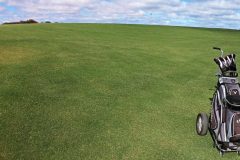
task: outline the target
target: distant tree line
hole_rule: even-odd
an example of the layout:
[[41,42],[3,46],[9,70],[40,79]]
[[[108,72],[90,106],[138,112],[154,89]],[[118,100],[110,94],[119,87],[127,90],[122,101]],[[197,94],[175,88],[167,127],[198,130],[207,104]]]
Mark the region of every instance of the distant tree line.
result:
[[30,19],[29,20],[16,22],[6,22],[2,24],[29,24],[38,23],[36,20]]
[[29,19],[25,21],[11,22],[6,22],[2,24],[28,24],[41,23],[57,23],[59,22],[55,22],[47,21],[39,22],[33,19]]

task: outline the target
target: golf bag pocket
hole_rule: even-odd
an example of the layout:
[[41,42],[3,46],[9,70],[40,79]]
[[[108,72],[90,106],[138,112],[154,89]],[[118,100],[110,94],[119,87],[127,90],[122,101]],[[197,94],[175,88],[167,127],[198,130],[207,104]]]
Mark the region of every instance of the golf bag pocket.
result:
[[240,91],[239,84],[226,84],[225,87],[226,85],[227,95],[233,95],[238,96],[236,95],[240,96]]
[[233,117],[233,121],[232,125],[233,123],[232,130],[233,136],[236,135],[240,134],[240,113],[235,113]]
[[211,120],[210,118],[211,122],[210,125],[211,129],[216,129],[218,124],[217,123],[215,112],[217,112],[213,110],[215,109],[212,109],[211,114]]

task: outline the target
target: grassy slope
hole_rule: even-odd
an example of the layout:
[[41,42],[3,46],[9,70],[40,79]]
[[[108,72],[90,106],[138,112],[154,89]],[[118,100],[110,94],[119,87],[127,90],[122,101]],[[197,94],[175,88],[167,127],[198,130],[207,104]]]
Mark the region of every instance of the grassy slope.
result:
[[0,136],[0,159],[130,159],[188,159],[238,159],[236,154],[228,154],[220,158],[216,150],[212,148],[212,142],[209,135],[205,137],[200,137],[195,134],[195,119],[198,112],[208,112],[210,108],[209,101],[215,81],[216,66],[212,60],[218,53],[211,50],[211,46],[219,46],[228,51],[234,51],[240,54],[240,32],[227,30],[153,26],[128,25],[74,24],[43,24],[39,25],[24,25],[0,26]]

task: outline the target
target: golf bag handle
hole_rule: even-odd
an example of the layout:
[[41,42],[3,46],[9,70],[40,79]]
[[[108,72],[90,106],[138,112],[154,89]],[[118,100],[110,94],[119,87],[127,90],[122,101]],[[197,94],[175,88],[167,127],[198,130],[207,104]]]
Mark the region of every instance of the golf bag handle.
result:
[[217,47],[213,47],[213,49],[221,51],[221,56],[222,58],[224,53],[223,50],[221,48]]
[[221,48],[217,47],[213,47],[213,49],[218,50],[222,51],[221,50]]

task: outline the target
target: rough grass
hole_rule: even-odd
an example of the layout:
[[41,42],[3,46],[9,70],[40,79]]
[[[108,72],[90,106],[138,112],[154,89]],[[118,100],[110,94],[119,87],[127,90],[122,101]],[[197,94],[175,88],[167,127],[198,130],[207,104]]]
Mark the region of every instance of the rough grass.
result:
[[214,75],[217,68],[212,59],[219,54],[211,50],[212,46],[218,46],[223,48],[227,51],[233,51],[240,54],[240,32],[231,30],[190,28],[159,26],[129,25],[77,24],[40,24],[38,25],[8,25],[0,26],[0,147],[0,159],[54,159],[58,160],[77,159],[132,159],[195,159],[238,159],[237,155],[230,153],[221,158],[216,150],[212,148],[212,142],[210,136],[202,137],[197,136],[195,132],[195,120],[198,112],[209,112],[210,108],[209,99],[212,94],[216,79]]

